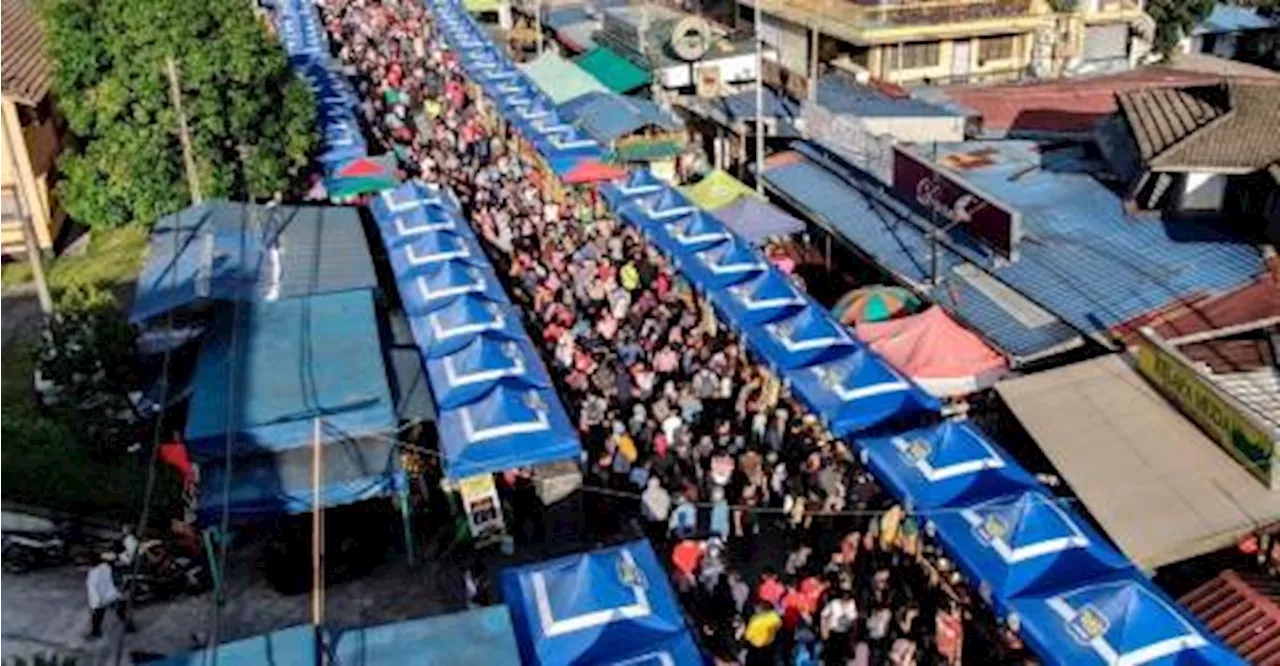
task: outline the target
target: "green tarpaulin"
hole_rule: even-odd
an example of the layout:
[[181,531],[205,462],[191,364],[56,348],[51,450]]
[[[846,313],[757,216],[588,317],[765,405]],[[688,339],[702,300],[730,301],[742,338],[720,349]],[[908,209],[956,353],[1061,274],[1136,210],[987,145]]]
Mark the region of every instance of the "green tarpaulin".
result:
[[553,52],[547,51],[531,62],[521,66],[534,83],[554,101],[557,105],[585,94],[596,92],[607,92],[607,88],[595,77],[573,62]]
[[624,94],[649,83],[651,79],[649,72],[607,47],[598,47],[577,59],[577,64],[593,76],[610,90]]
[[474,13],[480,13],[499,12],[500,0],[464,0],[463,5],[467,12]]

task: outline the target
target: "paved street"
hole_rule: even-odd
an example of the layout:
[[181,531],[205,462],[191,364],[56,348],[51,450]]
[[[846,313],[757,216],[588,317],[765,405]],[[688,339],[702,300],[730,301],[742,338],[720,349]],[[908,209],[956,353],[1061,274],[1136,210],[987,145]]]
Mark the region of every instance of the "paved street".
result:
[[[105,621],[106,638],[86,641],[89,621],[85,598],[84,571],[72,567],[20,575],[0,576],[3,597],[0,620],[3,659],[51,650],[79,657],[78,666],[91,666],[114,663],[114,647],[121,628],[112,615]],[[402,560],[389,562],[366,576],[327,588],[327,623],[339,628],[376,624],[458,610],[464,607],[462,582],[456,565],[425,564],[412,570]],[[232,558],[228,599],[221,617],[220,641],[233,640],[310,621],[310,595],[283,596],[270,588],[253,560]],[[191,648],[193,632],[207,636],[210,626],[211,594],[166,603],[143,606],[135,611],[138,633],[126,637],[124,663],[131,663],[130,651],[170,654]]]

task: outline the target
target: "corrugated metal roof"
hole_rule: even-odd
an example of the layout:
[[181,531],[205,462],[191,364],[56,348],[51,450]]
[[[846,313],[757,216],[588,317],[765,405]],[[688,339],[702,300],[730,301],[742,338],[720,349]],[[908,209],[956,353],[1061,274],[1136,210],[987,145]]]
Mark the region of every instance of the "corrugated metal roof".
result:
[[139,322],[202,299],[221,300],[266,300],[350,290],[376,288],[377,282],[366,238],[357,208],[330,206],[266,206],[224,201],[209,201],[160,219],[153,228],[149,256],[140,274],[131,314],[132,321]]
[[599,46],[578,59],[577,64],[597,79],[612,91],[624,94],[647,84],[651,81],[650,73],[607,47]]
[[1230,110],[1226,86],[1216,85],[1181,88],[1155,88],[1118,93],[1120,109],[1127,118],[1143,159],[1150,160]]
[[391,342],[386,351],[391,391],[397,415],[402,422],[435,422],[437,410],[430,390],[429,381],[423,364],[422,353],[417,345],[410,326],[403,312],[396,311],[388,314],[388,323]]
[[[1020,297],[1016,301],[1000,300],[1002,294],[992,289],[984,289],[979,279],[955,270],[964,265],[964,257],[949,248],[940,246],[938,256],[939,272],[942,277],[937,287],[930,287],[930,254],[927,240],[921,229],[922,220],[913,220],[910,211],[872,184],[856,187],[829,164],[821,165],[810,151],[808,157],[793,153],[771,161],[766,167],[764,178],[770,189],[810,215],[813,220],[833,234],[841,236],[903,280],[922,291],[931,292],[934,299],[1013,358],[1027,361],[1047,353],[1080,344],[1080,334],[1069,325]],[[1040,315],[1030,320],[1023,314],[1030,310]]]
[[1280,85],[1223,84],[1224,85],[1157,89],[1120,93],[1119,102],[1143,157],[1150,168],[1213,168],[1254,170],[1263,169],[1280,159]]
[[610,144],[615,140],[647,127],[656,127],[669,130],[680,129],[683,125],[677,118],[651,101],[608,93],[592,92],[582,96],[581,102],[576,98],[560,107],[562,116],[579,126],[592,137],[603,144]]
[[869,117],[943,117],[964,116],[960,112],[906,96],[893,96],[870,86],[860,84],[850,75],[844,72],[834,72],[821,77],[818,82],[816,97],[818,103],[833,113]]
[[26,0],[3,0],[2,10],[3,38],[0,56],[3,60],[2,81],[2,90],[5,95],[32,106],[39,104],[48,92],[52,82],[50,62],[45,53],[45,41],[40,18],[35,8]]
[[1226,570],[1179,599],[1179,603],[1189,610],[1224,642],[1254,666],[1280,666],[1280,581],[1254,575],[1242,575],[1232,570]]

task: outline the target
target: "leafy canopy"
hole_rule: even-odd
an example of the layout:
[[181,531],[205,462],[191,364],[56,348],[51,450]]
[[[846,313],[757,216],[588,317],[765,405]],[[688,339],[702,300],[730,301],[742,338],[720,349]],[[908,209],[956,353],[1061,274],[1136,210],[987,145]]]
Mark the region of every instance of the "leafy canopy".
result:
[[1149,0],[1146,6],[1146,11],[1156,23],[1155,49],[1162,54],[1169,54],[1183,37],[1188,34],[1197,24],[1211,13],[1217,0]]
[[55,65],[55,94],[75,138],[60,160],[62,198],[73,217],[93,226],[116,226],[133,222],[149,223],[190,203],[183,170],[176,112],[171,104],[165,60],[172,56],[178,63],[183,102],[191,134],[202,193],[207,197],[260,198],[288,190],[297,173],[307,165],[316,140],[314,107],[310,90],[292,73],[284,52],[247,1],[230,0],[42,0],[49,54]]

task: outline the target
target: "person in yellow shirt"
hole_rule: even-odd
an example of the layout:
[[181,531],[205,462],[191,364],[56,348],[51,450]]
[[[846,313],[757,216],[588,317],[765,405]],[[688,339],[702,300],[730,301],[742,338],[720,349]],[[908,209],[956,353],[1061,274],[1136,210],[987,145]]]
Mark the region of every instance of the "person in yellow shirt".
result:
[[772,666],[774,662],[774,647],[777,635],[783,625],[782,618],[774,607],[765,600],[757,600],[756,611],[747,622],[743,636],[748,648],[746,666]]
[[624,289],[630,292],[635,291],[640,285],[640,278],[638,269],[633,262],[628,262],[621,268],[619,276],[620,282]]

